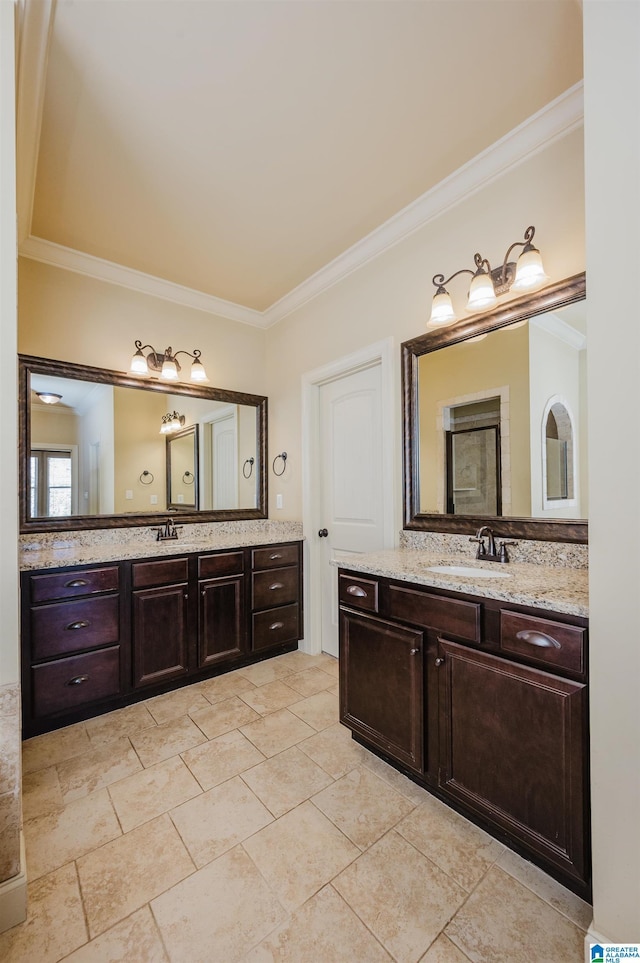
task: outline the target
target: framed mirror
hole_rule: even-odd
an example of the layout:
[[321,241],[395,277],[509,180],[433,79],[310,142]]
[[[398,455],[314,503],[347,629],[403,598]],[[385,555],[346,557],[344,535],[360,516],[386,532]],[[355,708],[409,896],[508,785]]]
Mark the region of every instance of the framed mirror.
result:
[[402,346],[404,460],[404,529],[469,534],[488,523],[498,536],[584,543],[588,542],[587,487],[586,285],[583,273],[484,313],[407,341]]
[[199,506],[198,492],[199,488],[198,439],[198,424],[167,435],[166,442],[166,468],[167,506],[168,510],[197,510]]
[[[267,518],[267,397],[189,384],[168,384],[100,368],[19,355],[20,475],[20,523],[22,533],[145,525],[161,522],[168,511],[179,511],[183,522]],[[253,458],[250,479],[243,475],[243,463]]]

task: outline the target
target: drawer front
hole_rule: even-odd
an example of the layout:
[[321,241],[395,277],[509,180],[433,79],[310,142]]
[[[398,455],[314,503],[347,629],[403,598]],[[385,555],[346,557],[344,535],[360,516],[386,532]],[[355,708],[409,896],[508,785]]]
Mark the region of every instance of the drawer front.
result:
[[456,599],[452,599],[391,584],[389,588],[389,617],[439,631],[474,642],[480,642],[480,608],[479,604]]
[[266,648],[289,641],[297,641],[299,636],[299,608],[297,604],[292,604],[252,615],[253,629],[252,638],[254,651]]
[[48,575],[35,575],[30,577],[30,597],[32,602],[36,603],[59,599],[73,598],[97,593],[117,590],[119,585],[117,566],[89,570],[71,571]]
[[79,651],[101,645],[119,642],[118,596],[101,597],[49,605],[31,609],[31,657],[35,661]]
[[59,711],[70,709],[104,698],[117,695],[120,689],[119,645],[101,651],[58,660],[32,668],[33,694],[33,710],[36,717],[46,716]]
[[299,589],[299,570],[296,566],[258,573],[254,573],[252,577],[252,606],[254,610],[267,608],[298,601]]
[[298,544],[290,544],[288,545],[274,545],[268,548],[254,549],[252,552],[252,566],[254,570],[258,570],[276,568],[288,565],[293,565],[298,563]]
[[222,577],[230,575],[242,574],[244,570],[244,557],[242,552],[232,552],[215,555],[200,556],[198,560],[198,570],[199,578],[209,578]]
[[500,616],[500,648],[503,653],[519,655],[537,663],[562,668],[579,673],[585,673],[585,642],[586,630],[580,627],[569,625],[501,609]]
[[378,612],[378,584],[376,580],[339,574],[339,599],[340,603],[356,608],[363,609],[374,612]]
[[188,558],[183,558],[147,562],[133,563],[132,568],[133,587],[138,588],[183,582],[188,580]]

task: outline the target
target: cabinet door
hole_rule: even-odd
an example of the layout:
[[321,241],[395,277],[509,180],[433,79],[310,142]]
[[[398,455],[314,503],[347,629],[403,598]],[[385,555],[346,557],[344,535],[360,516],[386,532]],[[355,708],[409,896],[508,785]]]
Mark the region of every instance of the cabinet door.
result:
[[364,739],[404,765],[418,772],[423,770],[423,636],[421,631],[402,627],[375,617],[340,609],[340,718],[343,723]]
[[440,758],[439,785],[446,793],[498,827],[505,829],[534,853],[550,861],[569,877],[583,881],[585,870],[585,826],[586,686],[557,677],[547,672],[518,665],[507,660],[440,639],[439,654],[440,730]]
[[244,576],[200,581],[199,630],[198,663],[201,668],[241,654],[245,647],[244,642],[245,637],[243,613],[243,594]]
[[187,610],[188,596],[186,583],[158,588],[134,591],[132,620],[133,638],[134,686],[145,686],[185,675],[187,671]]

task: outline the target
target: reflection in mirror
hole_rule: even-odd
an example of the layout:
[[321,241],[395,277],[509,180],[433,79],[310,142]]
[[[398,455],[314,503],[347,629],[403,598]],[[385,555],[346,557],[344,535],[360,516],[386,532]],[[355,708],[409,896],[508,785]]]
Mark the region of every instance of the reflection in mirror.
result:
[[[42,359],[21,358],[22,531],[55,528],[98,527],[117,524],[135,524],[139,515],[150,517],[169,510],[197,513],[202,518],[257,518],[266,516],[266,481],[263,461],[266,444],[266,398],[202,387],[169,387],[147,382],[139,385],[131,376]],[[167,413],[178,412],[185,428],[168,434],[161,433],[162,424],[166,430]],[[256,466],[249,480],[243,477],[242,465],[250,457]]]
[[181,510],[198,508],[198,426],[193,426],[170,434],[166,438],[166,448],[167,508]]
[[579,275],[535,295],[432,335],[425,335],[403,345],[405,388],[405,527],[436,531],[465,532],[491,519],[502,534],[565,540],[586,540],[587,494],[587,470],[586,303],[584,299],[584,275]]

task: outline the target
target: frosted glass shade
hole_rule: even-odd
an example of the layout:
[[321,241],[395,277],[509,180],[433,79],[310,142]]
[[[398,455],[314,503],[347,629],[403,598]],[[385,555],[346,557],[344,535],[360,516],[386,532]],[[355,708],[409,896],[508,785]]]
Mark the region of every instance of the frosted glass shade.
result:
[[129,371],[132,373],[145,375],[149,373],[148,368],[147,361],[143,354],[138,350],[133,356],[131,362]]
[[536,248],[525,249],[518,259],[515,278],[511,289],[518,291],[527,291],[534,290],[540,287],[549,279],[544,270],[540,253]]
[[491,277],[486,272],[475,274],[470,284],[467,306],[467,310],[472,312],[477,311],[483,311],[488,309],[497,303],[497,299]]
[[450,296],[445,290],[441,293],[437,293],[433,298],[431,316],[427,324],[428,327],[437,327],[450,325],[457,320],[452,304]]
[[191,371],[191,379],[193,382],[204,383],[209,381],[203,364],[197,359],[195,359],[192,364]]
[[178,381],[178,373],[176,364],[174,360],[165,359],[162,366],[161,376],[164,380],[173,381]]

